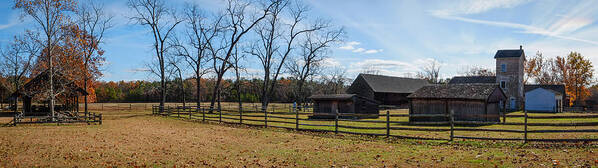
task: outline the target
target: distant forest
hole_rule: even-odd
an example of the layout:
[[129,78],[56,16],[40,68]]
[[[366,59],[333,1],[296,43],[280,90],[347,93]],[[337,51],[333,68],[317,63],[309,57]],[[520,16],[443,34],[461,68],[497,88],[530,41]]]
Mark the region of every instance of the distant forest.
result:
[[[96,102],[156,102],[160,101],[160,91],[159,93],[160,81],[155,81],[151,82],[147,81],[123,81],[115,82],[111,81],[109,82],[98,82],[95,91],[95,98]],[[187,102],[197,102],[197,84],[195,79],[189,78],[184,80],[184,92],[180,85],[180,78],[167,82],[167,91],[166,102],[183,102],[183,98]],[[324,79],[310,81],[305,88],[307,95],[318,94],[326,94],[343,93],[350,81],[346,78],[322,78]],[[297,81],[292,78],[283,78],[278,81],[275,93],[272,98],[272,102],[294,102],[296,99]],[[259,86],[264,82],[260,79],[240,79],[241,100],[244,102],[251,102],[256,103],[260,102]],[[237,91],[234,86],[234,80],[227,79],[223,83],[223,91],[221,97],[222,101],[233,102],[238,100],[237,95]],[[202,78],[200,93],[201,101],[205,102],[212,99],[213,86],[215,83],[214,79],[208,79]]]

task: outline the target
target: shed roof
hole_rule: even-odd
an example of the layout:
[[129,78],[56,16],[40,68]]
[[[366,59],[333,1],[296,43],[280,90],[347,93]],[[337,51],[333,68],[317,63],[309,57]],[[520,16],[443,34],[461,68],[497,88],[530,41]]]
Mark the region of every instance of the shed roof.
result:
[[516,57],[520,57],[524,55],[524,50],[522,49],[513,49],[509,50],[498,50],[495,55],[494,58],[503,58]]
[[313,95],[307,98],[317,100],[343,100],[350,99],[356,95],[357,94],[320,94],[316,95]]
[[453,77],[449,82],[449,84],[459,84],[476,83],[485,83],[489,84],[496,83],[496,76],[455,76],[457,77]]
[[[49,80],[50,72],[49,70],[45,70],[30,80],[20,89],[12,94],[12,98],[13,97],[24,95],[31,97],[38,94],[47,92],[49,89]],[[56,71],[53,76],[53,84],[54,84],[53,88],[56,94],[83,95],[88,95],[88,92],[83,89],[75,84],[75,82],[66,78],[65,75],[58,71]]]
[[561,95],[565,95],[565,86],[563,85],[525,85],[524,88],[525,92],[530,92],[528,91],[534,90],[538,88],[541,88],[551,90],[560,93]]
[[412,94],[407,97],[410,98],[419,98],[442,99],[463,99],[486,100],[494,91],[499,86],[495,84],[451,84],[449,85],[433,85],[425,86],[421,88]]
[[363,78],[374,92],[395,93],[412,93],[424,86],[430,84],[426,80],[422,79],[406,78],[380,75],[366,74],[358,74]]

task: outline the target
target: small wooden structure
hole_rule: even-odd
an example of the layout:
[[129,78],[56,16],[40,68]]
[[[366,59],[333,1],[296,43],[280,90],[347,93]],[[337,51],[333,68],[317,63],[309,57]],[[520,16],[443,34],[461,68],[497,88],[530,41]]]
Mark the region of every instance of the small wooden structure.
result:
[[[50,116],[49,99],[49,70],[41,72],[41,73],[26,83],[23,87],[12,94],[11,97],[17,104],[20,99],[23,103],[22,111],[18,111],[24,116]],[[77,86],[74,81],[67,79],[61,72],[55,72],[53,76],[54,85],[53,87],[56,97],[54,110],[59,117],[77,117],[79,110],[79,97],[89,94],[85,90]],[[34,102],[39,102],[35,104]]]
[[347,89],[346,93],[351,94],[356,94],[362,97],[374,100],[379,101],[381,105],[386,105],[397,106],[406,108],[408,104],[407,96],[422,87],[429,84],[426,80],[409,78],[386,76],[381,75],[363,74],[359,74],[348,89]]
[[505,101],[506,97],[504,93],[497,84],[448,84],[446,85],[435,85],[425,86],[421,88],[414,93],[408,96],[410,103],[409,114],[415,116],[410,116],[409,120],[411,123],[424,122],[437,122],[448,121],[448,117],[440,117],[436,116],[432,117],[418,116],[416,115],[435,114],[444,114],[448,116],[452,110],[453,116],[455,121],[470,121],[493,122],[499,122],[501,114],[500,106],[505,104],[500,101]]
[[525,85],[525,109],[530,112],[563,112],[563,101],[566,97],[565,89],[564,85]]
[[357,114],[352,116],[347,115],[345,116],[339,116],[339,118],[378,118],[379,112],[378,108],[379,102],[375,100],[370,99],[354,94],[330,94],[326,95],[314,95],[308,98],[313,101],[314,106],[313,109],[314,114],[309,119],[334,119],[336,114]]

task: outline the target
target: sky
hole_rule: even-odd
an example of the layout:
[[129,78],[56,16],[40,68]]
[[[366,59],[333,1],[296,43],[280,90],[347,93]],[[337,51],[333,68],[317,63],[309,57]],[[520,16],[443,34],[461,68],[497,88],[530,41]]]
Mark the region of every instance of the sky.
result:
[[[579,52],[593,62],[594,66],[598,68],[598,9],[598,1],[584,0],[580,1],[574,0],[486,0],[482,1],[468,0],[428,0],[424,1],[408,0],[305,0],[306,5],[311,6],[310,17],[330,20],[333,24],[344,27],[347,33],[343,43],[333,46],[324,65],[328,68],[345,69],[348,78],[353,78],[361,72],[372,69],[384,75],[401,76],[412,76],[428,63],[435,60],[441,65],[440,71],[442,79],[462,74],[467,69],[474,66],[494,69],[494,54],[501,49],[518,49],[521,44],[527,56],[532,56],[541,51],[545,57],[565,56],[572,51]],[[152,36],[147,28],[130,22],[128,17],[132,15],[124,0],[99,1],[104,3],[107,12],[114,16],[114,27],[106,33],[106,39],[103,45],[107,62],[104,67],[104,75],[100,80],[109,81],[156,80],[143,71],[145,66],[154,56],[152,52]],[[28,29],[35,29],[30,18],[20,16],[20,11],[12,9],[12,1],[0,1],[0,44],[8,43],[15,34],[21,33]],[[168,4],[174,6],[181,6],[185,3],[196,3],[206,10],[217,11],[222,4],[223,0],[170,0]],[[260,68],[249,62],[246,69],[256,71]]]

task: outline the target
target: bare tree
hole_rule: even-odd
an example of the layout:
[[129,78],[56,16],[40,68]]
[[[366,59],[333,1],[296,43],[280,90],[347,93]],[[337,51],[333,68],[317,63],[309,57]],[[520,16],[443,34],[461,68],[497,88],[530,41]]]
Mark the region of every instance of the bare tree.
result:
[[209,53],[214,41],[222,30],[221,24],[222,16],[216,18],[212,21],[201,11],[197,5],[194,4],[185,6],[185,17],[187,25],[186,32],[186,42],[179,41],[178,38],[173,38],[173,45],[175,49],[175,54],[184,57],[186,61],[193,70],[196,82],[196,103],[199,108],[201,104],[201,78],[206,74],[210,72],[210,68],[205,66],[209,59],[210,53]]
[[[39,42],[43,47],[43,55],[48,58],[49,80],[49,86],[54,86],[54,72],[53,59],[54,51],[58,42],[61,40],[61,32],[65,22],[69,20],[67,13],[71,12],[75,10],[75,2],[71,0],[15,0],[15,8],[22,9],[23,14],[31,17],[40,29],[45,39],[40,39]],[[49,87],[50,107],[50,112],[54,121],[55,118],[54,103],[56,94],[54,92],[54,87]]]
[[495,76],[495,72],[492,70],[485,68],[476,66],[472,66],[467,69],[462,73],[466,76]]
[[[261,99],[262,111],[265,111],[274,92],[278,78],[285,64],[285,62],[293,50],[296,45],[294,42],[303,34],[320,30],[330,26],[325,22],[318,22],[310,26],[303,26],[306,19],[306,14],[308,10],[308,7],[298,3],[292,4],[287,0],[269,0],[268,2],[272,4],[270,15],[266,16],[266,21],[256,27],[256,32],[258,36],[258,40],[252,45],[250,51],[247,52],[258,58],[264,71],[263,78],[263,82],[260,95]],[[282,20],[286,11],[293,20],[288,24],[284,24]]]
[[[81,4],[77,12],[77,21],[78,27],[86,34],[85,42],[83,46],[83,55],[85,70],[83,78],[84,82],[84,90],[88,92],[88,83],[90,79],[98,78],[98,76],[91,76],[99,73],[89,73],[95,69],[89,67],[90,62],[97,61],[101,59],[101,55],[103,55],[103,51],[100,50],[99,45],[104,42],[104,32],[113,26],[111,23],[113,16],[107,15],[104,10],[104,6],[102,4],[98,4],[94,1],[87,1]],[[89,115],[88,110],[88,95],[84,95],[84,108],[85,116]]]
[[160,78],[161,87],[160,90],[161,95],[160,106],[162,108],[166,100],[166,89],[165,58],[165,54],[169,48],[167,41],[172,34],[176,26],[182,22],[176,15],[175,9],[168,8],[163,0],[129,0],[127,5],[136,12],[136,15],[129,18],[141,25],[150,27],[154,38],[154,47],[158,66],[157,68]]
[[[219,46],[223,47],[210,47],[213,65],[213,70],[216,75],[216,85],[215,83],[212,99],[210,105],[210,112],[213,111],[216,100],[220,101],[221,84],[224,75],[231,67],[230,59],[233,54],[234,50],[237,46],[242,38],[250,31],[261,21],[268,16],[275,3],[265,4],[262,9],[259,9],[255,12],[250,12],[248,9],[251,3],[238,0],[228,0],[226,8],[223,15],[225,23],[221,38],[223,41]],[[220,54],[221,49],[224,53]]]
[[326,86],[323,90],[322,93],[327,94],[337,94],[344,93],[346,85],[350,81],[346,76],[346,69],[345,69],[341,67],[332,67],[327,71],[331,71],[328,74],[323,76],[323,81]]
[[[15,36],[13,42],[5,47],[4,49],[0,48],[0,52],[1,58],[0,66],[2,67],[2,71],[5,72],[7,77],[12,85],[12,91],[15,92],[21,89],[25,77],[30,74],[33,66],[34,61],[42,48],[38,45],[40,44],[33,40],[38,38],[36,35],[28,31],[26,35],[22,36]],[[18,96],[14,101],[15,107],[18,103]]]
[[307,33],[304,42],[300,45],[301,51],[301,59],[297,59],[291,62],[287,66],[292,75],[296,78],[297,82],[297,89],[295,92],[295,94],[298,99],[298,104],[301,105],[305,102],[307,96],[308,96],[304,90],[304,85],[307,79],[314,77],[318,72],[318,68],[320,68],[322,62],[326,57],[329,52],[330,45],[341,40],[342,35],[344,34],[344,30],[342,29],[326,30],[323,32],[316,31]]
[[178,79],[180,91],[180,95],[182,96],[182,100],[183,108],[187,107],[186,106],[186,101],[184,81],[185,80],[183,77],[183,71],[180,67],[180,65],[183,61],[184,58],[174,56],[168,57],[168,61],[167,61],[170,66],[168,67],[172,68],[169,70],[170,74],[172,74],[176,76],[175,79],[175,83]]
[[243,110],[242,105],[242,99],[241,94],[242,96],[241,83],[241,76],[240,74],[243,69],[244,71],[244,67],[240,64],[241,62],[245,57],[245,55],[239,53],[238,50],[239,49],[235,49],[234,55],[232,57],[232,65],[231,65],[235,72],[235,76],[236,78],[235,83],[235,87],[238,104],[238,109],[240,113]]
[[416,76],[419,78],[425,79],[429,82],[435,84],[440,83],[440,79],[439,74],[441,66],[439,62],[437,60],[433,59],[430,60],[429,59],[427,64],[425,64],[421,69],[423,70],[420,72],[418,72]]

